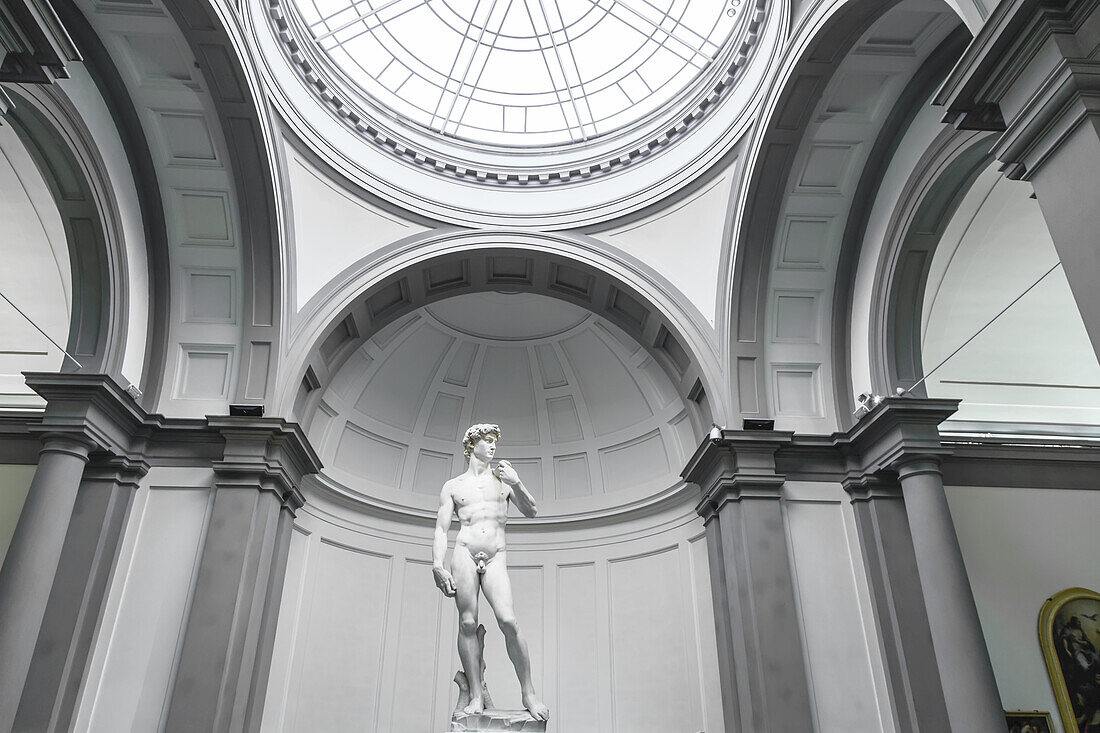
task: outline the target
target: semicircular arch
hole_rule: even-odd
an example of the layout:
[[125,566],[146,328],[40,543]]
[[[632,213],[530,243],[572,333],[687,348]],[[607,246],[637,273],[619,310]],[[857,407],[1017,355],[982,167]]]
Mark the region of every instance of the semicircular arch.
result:
[[425,305],[461,294],[499,290],[534,293],[569,302],[608,320],[651,353],[675,384],[679,394],[693,406],[697,434],[725,415],[719,395],[717,357],[699,317],[675,296],[675,289],[638,264],[611,253],[596,253],[592,243],[569,236],[515,231],[472,232],[452,231],[417,235],[349,269],[309,304],[308,315],[296,325],[274,410],[308,423],[321,389],[357,347],[387,325]]

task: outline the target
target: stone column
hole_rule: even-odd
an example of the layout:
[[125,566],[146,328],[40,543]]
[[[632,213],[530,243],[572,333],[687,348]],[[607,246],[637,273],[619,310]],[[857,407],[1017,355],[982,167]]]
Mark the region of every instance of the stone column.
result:
[[953,731],[994,731],[1004,726],[1004,713],[971,588],[947,502],[937,457],[917,454],[903,458],[894,463],[902,487],[917,567],[922,588],[943,691]]
[[681,476],[701,487],[703,495],[697,511],[705,519],[726,733],[753,733],[757,731],[809,731],[813,729],[810,697],[781,501],[784,478],[775,472],[775,451],[792,440],[790,433],[725,431],[719,439],[708,439],[696,452]]
[[148,468],[144,461],[102,454],[93,458],[85,470],[68,526],[64,544],[18,709],[13,730],[39,733],[69,730],[96,629],[99,623],[133,496]]
[[992,150],[1009,178],[1030,181],[1095,351],[1100,356],[1100,255],[1096,247],[1100,230],[1100,207],[1096,207],[1096,191],[1100,173],[1100,78],[1092,52],[1100,43],[1100,11],[1095,0],[1054,0],[1038,3],[1027,0],[1004,0],[994,11],[937,95],[935,103],[947,107],[946,120],[960,127],[1003,132]]
[[43,445],[35,474],[0,575],[0,714],[0,732],[11,728],[24,687],[76,500],[81,479],[94,443],[81,433],[48,433],[42,436]]
[[859,476],[844,482],[853,506],[863,562],[867,575],[879,643],[882,650],[887,685],[900,733],[914,733],[950,730],[943,687],[933,646],[928,614],[918,574],[916,557],[900,486],[896,481],[876,476]]
[[223,459],[215,463],[215,498],[199,566],[194,596],[185,631],[176,680],[171,695],[165,730],[169,733],[255,731],[259,728],[289,547],[294,512],[304,504],[297,486],[303,475],[320,470],[320,463],[299,428],[276,419],[210,418],[211,426],[220,430],[226,441]]
[[[875,514],[856,511],[861,522],[890,519],[890,541],[878,544],[887,528],[861,529],[861,538],[878,546],[864,548],[876,610],[888,665],[898,667],[891,687],[904,730],[968,732],[1002,730],[1004,716],[989,656],[938,468],[939,457],[951,452],[940,443],[938,425],[957,410],[958,400],[941,399],[887,398],[868,414],[846,435],[849,449],[849,485],[855,501],[867,487],[888,486],[897,475],[910,537],[905,537],[897,506],[889,509],[875,498]],[[904,661],[892,658],[904,652]],[[884,563],[888,576],[882,578]],[[919,578],[919,589],[912,584]],[[928,638],[931,644],[921,648]]]

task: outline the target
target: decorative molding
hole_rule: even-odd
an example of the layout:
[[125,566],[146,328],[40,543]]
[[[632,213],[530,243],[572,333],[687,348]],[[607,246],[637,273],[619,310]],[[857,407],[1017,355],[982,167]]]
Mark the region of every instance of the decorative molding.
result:
[[[93,443],[99,465],[111,465],[122,471],[146,471],[152,465],[213,465],[219,486],[243,486],[273,492],[292,513],[305,503],[299,488],[305,476],[321,471],[322,464],[299,425],[277,418],[254,418],[210,416],[204,419],[169,418],[145,412],[115,380],[102,374],[27,373],[27,383],[48,402],[44,413],[13,416],[0,423],[0,436],[6,444],[10,435],[18,441],[58,434]],[[21,462],[37,462],[37,450],[31,451],[29,442],[19,454],[25,456]],[[100,459],[99,454],[104,452],[114,457]]]
[[581,181],[611,173],[657,152],[681,139],[722,103],[737,83],[757,44],[768,7],[768,0],[755,0],[736,42],[730,43],[723,61],[726,70],[709,89],[696,94],[697,101],[678,119],[660,131],[596,159],[563,166],[533,169],[494,167],[480,165],[414,142],[393,124],[384,122],[387,114],[380,110],[367,111],[371,103],[365,99],[357,103],[346,90],[335,88],[332,79],[340,76],[314,48],[312,40],[293,17],[295,13],[284,0],[268,0],[268,19],[286,59],[324,108],[361,138],[401,161],[435,175],[512,186],[560,184]]
[[[943,120],[959,128],[1003,132],[993,149],[994,156],[1003,163],[1007,178],[1026,181],[1087,117],[1096,114],[1100,95],[1100,64],[1087,55],[1096,43],[1095,32],[1085,24],[1100,6],[1097,0],[1063,0],[1046,4],[1017,0],[1007,0],[999,4],[932,101],[946,109]],[[1080,48],[1080,58],[1065,55]]]
[[[677,482],[666,489],[638,499],[594,510],[554,514],[541,511],[537,518],[509,518],[509,526],[515,525],[522,531],[547,531],[622,523],[660,514],[675,506],[688,501],[696,488],[687,483]],[[361,515],[426,526],[434,523],[436,516],[435,509],[423,509],[378,498],[351,488],[324,473],[317,473],[306,480],[304,491],[307,499],[316,492],[326,500],[351,509]]]
[[707,521],[715,517],[726,503],[758,498],[778,499],[786,478],[776,472],[776,454],[781,448],[791,445],[794,436],[792,432],[722,430],[718,437],[709,437],[698,448],[681,473],[685,482],[698,485],[702,491],[702,498],[697,507],[697,512]]
[[51,83],[56,79],[66,79],[70,76],[65,68],[66,62],[75,62],[83,60],[67,31],[48,1],[42,0],[14,0],[0,4],[0,81],[28,83]]

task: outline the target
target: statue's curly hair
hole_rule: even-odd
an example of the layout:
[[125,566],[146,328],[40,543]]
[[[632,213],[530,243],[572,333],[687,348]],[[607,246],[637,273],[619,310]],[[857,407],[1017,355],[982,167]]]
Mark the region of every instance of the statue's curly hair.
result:
[[474,446],[484,438],[489,435],[495,435],[497,442],[501,437],[501,431],[498,424],[473,424],[465,433],[463,439],[464,454],[467,462],[469,461]]

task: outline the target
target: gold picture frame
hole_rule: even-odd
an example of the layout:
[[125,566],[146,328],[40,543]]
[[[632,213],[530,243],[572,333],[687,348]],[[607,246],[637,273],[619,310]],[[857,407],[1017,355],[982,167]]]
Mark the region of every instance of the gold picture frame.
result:
[[1047,599],[1039,614],[1039,638],[1065,733],[1084,733],[1079,721],[1095,729],[1100,720],[1100,625],[1100,593],[1084,588],[1077,587],[1064,590]]
[[1006,711],[1005,714],[1008,727],[1008,733],[1053,733],[1054,729],[1050,713],[1043,711]]

